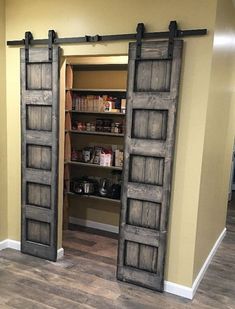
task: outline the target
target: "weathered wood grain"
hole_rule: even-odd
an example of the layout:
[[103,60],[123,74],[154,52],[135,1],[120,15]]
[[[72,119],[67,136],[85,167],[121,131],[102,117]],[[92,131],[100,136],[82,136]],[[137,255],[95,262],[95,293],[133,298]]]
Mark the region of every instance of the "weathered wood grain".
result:
[[52,144],[52,134],[51,132],[47,132],[43,131],[44,132],[32,130],[27,130],[26,134],[25,135],[25,139],[27,144],[42,145],[42,144],[45,146],[51,146]]
[[29,48],[29,62],[25,63],[25,49],[21,49],[21,100],[22,156],[21,160],[22,172],[22,197],[21,248],[22,252],[55,261],[57,257],[57,214],[58,152],[59,102],[58,104],[59,80],[59,47],[53,47],[53,62],[48,60],[48,48]]
[[129,225],[125,225],[124,231],[125,239],[130,241],[142,244],[151,245],[157,247],[159,246],[159,240],[161,236],[161,235],[158,231],[151,229],[140,227]]
[[147,184],[142,184],[129,182],[126,189],[127,192],[126,193],[127,198],[139,199],[145,201],[150,201],[158,203],[161,203],[162,201],[163,192],[162,187],[158,186],[151,185]]
[[153,289],[163,291],[165,253],[166,247],[166,237],[172,173],[173,152],[174,148],[176,115],[181,61],[182,41],[175,41],[172,61],[167,59],[167,51],[168,41],[163,42],[144,42],[141,48],[142,59],[135,60],[136,44],[130,43],[129,49],[128,80],[127,109],[127,124],[125,140],[124,165],[124,181],[122,193],[122,206],[120,224],[120,232],[117,274],[118,279],[129,281]]
[[40,169],[45,170],[51,170],[51,148],[46,146],[33,145],[29,144],[27,146],[27,167],[32,168]]
[[135,242],[131,241],[126,241],[126,259],[125,261],[126,265],[137,268],[139,267],[139,262],[138,258],[139,252],[139,244]]
[[27,198],[27,204],[37,205],[37,206],[50,208],[51,206],[51,191],[50,186],[42,184],[28,182],[27,185],[27,189],[28,193]]
[[135,199],[129,199],[128,202],[128,207],[127,214],[128,212],[127,223],[129,224],[137,226],[141,226],[142,222],[142,214],[141,216],[143,209],[143,201]]

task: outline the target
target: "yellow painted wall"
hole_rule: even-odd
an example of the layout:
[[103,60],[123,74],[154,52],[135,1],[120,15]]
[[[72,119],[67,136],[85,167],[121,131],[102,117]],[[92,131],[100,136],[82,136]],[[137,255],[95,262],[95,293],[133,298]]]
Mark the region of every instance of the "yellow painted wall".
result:
[[[209,35],[202,37],[185,38],[178,119],[172,202],[170,214],[169,231],[166,267],[166,280],[188,286],[192,286],[194,261],[198,203],[199,195],[206,115],[212,53],[213,31],[215,21],[216,5],[216,0],[170,0],[166,1],[160,0],[122,0],[118,1],[114,0],[87,1],[83,0],[54,1],[48,0],[35,1],[27,0],[8,0],[6,7],[6,36],[7,40],[23,38],[25,31],[30,30],[36,38],[42,38],[46,36],[49,29],[55,29],[60,37],[77,36],[88,34],[110,34],[135,32],[137,22],[145,22],[148,32],[166,30],[170,20],[176,19],[182,29],[197,28],[209,28]],[[19,48],[6,48],[7,73],[7,96],[8,164],[8,210],[9,238],[20,240],[20,89]],[[127,42],[116,42],[114,43],[90,44],[64,46],[64,55],[109,54],[127,54],[128,46]]]
[[225,226],[231,166],[233,142],[235,131],[235,111],[233,95],[235,91],[235,75],[233,75],[235,64],[235,10],[231,1],[225,0],[219,0],[217,8],[212,64],[206,122],[201,181],[197,228],[197,234],[195,252],[194,279],[195,278],[212,248]]
[[5,78],[5,0],[0,0],[0,73],[0,132],[0,241],[7,238],[7,164],[6,131],[6,102],[5,89],[6,85]]

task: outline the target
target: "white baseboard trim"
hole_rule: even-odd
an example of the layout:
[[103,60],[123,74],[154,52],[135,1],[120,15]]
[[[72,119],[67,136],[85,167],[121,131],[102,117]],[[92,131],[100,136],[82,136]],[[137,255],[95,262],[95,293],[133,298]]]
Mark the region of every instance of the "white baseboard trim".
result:
[[16,241],[14,240],[8,239],[8,248],[14,249],[19,251],[21,248],[21,242],[20,241]]
[[82,219],[74,217],[69,217],[69,223],[86,227],[94,228],[95,229],[102,230],[118,234],[119,232],[119,227],[117,226],[106,224],[100,223],[95,221],[87,220]]
[[6,239],[1,242],[0,243],[0,250],[2,250],[8,248],[14,249],[16,250],[20,250],[20,241],[17,241],[9,239]]
[[0,242],[0,251],[8,247],[8,240],[4,240]]
[[182,285],[174,283],[175,282],[164,281],[164,292],[170,293],[175,295],[183,297],[188,299],[192,299],[193,298],[192,293],[192,288]]
[[201,269],[196,278],[191,288],[186,286],[181,285],[171,282],[165,281],[164,284],[164,291],[173,294],[190,299],[193,299],[194,296],[200,283],[204,276],[217,250],[226,234],[226,228],[224,228],[214,245],[209,254]]
[[64,250],[65,249],[61,248],[57,250],[57,261],[62,258],[64,257]]
[[[9,239],[7,239],[0,242],[0,251],[4,249],[11,248],[9,249],[14,249],[20,251],[21,249],[21,243],[22,242]],[[64,250],[65,249],[61,248],[57,250],[57,260],[61,259],[64,255]]]

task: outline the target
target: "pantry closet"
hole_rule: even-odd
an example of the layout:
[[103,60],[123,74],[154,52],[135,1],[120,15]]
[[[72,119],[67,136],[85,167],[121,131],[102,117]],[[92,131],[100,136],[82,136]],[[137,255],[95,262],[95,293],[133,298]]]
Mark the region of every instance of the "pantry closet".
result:
[[89,227],[89,233],[96,233],[97,229],[116,233],[118,236],[118,230],[120,211],[120,202],[122,179],[123,153],[125,129],[126,99],[127,69],[127,56],[95,56],[91,57],[66,57],[64,107],[64,135],[64,191],[63,214],[63,229],[76,229],[79,237],[79,226]]

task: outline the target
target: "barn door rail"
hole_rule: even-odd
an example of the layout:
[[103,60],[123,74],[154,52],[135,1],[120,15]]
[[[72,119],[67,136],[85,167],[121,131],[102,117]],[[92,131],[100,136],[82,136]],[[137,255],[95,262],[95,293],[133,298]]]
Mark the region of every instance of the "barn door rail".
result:
[[[173,48],[170,46],[174,45],[170,42],[176,38],[180,38],[190,36],[199,36],[207,34],[207,29],[199,29],[181,30],[177,28],[177,21],[170,21],[169,31],[157,32],[144,32],[144,23],[139,23],[137,26],[137,32],[135,33],[124,34],[108,35],[96,35],[92,36],[88,35],[81,37],[59,38],[54,30],[49,30],[49,37],[46,39],[34,39],[32,33],[28,31],[25,33],[25,38],[20,40],[13,40],[7,41],[7,46],[24,46],[26,47],[36,45],[49,45],[49,59],[51,54],[51,48],[52,44],[55,45],[68,44],[91,43],[106,42],[128,40],[128,41],[137,40],[141,45],[141,41],[144,40],[163,39],[168,38],[170,39],[169,43],[168,56],[170,57],[172,53]],[[31,35],[27,38],[26,33]],[[137,49],[140,50],[140,48]]]

